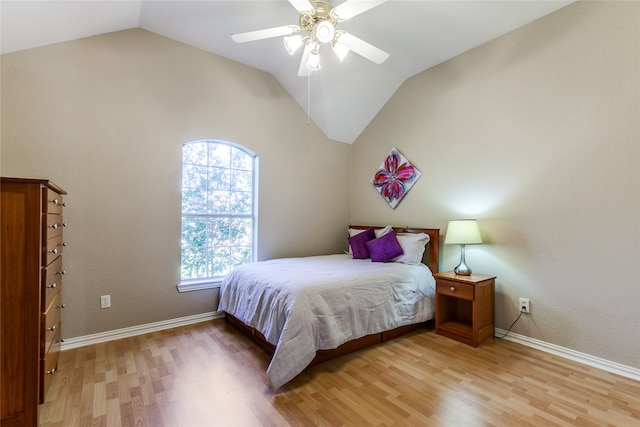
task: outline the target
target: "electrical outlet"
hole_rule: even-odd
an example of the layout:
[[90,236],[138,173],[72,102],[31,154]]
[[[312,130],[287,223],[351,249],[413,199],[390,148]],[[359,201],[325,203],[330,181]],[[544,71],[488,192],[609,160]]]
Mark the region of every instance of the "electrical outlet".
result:
[[104,295],[100,297],[101,308],[107,308],[111,307],[110,296],[111,295]]
[[526,313],[530,313],[530,300],[526,298],[520,298],[519,301],[519,311]]

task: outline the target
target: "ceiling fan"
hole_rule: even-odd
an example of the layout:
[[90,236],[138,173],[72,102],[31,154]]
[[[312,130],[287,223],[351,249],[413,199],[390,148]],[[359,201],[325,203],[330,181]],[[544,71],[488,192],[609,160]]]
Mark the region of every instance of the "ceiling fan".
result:
[[235,34],[230,36],[236,43],[241,43],[282,36],[286,51],[292,56],[300,47],[304,46],[302,57],[298,73],[299,76],[308,76],[313,71],[320,70],[320,61],[319,50],[322,44],[329,44],[341,62],[350,50],[377,64],[381,64],[389,57],[388,53],[345,31],[336,29],[338,24],[377,6],[388,0],[348,0],[335,7],[326,1],[288,0],[291,5],[300,13],[299,25],[289,25]]

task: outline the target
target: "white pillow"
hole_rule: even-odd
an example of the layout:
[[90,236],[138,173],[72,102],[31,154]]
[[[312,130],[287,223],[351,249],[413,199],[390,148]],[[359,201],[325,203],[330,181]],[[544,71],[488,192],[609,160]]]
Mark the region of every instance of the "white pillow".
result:
[[376,238],[382,237],[383,236],[387,234],[391,231],[393,227],[390,225],[388,225],[383,228],[379,229],[374,229],[374,231]]
[[429,235],[422,233],[397,233],[396,236],[400,245],[405,253],[391,260],[394,262],[416,265],[420,264],[423,256],[426,245],[430,239]]
[[352,237],[365,231],[367,230],[365,229],[354,229],[350,228],[348,229],[349,235],[349,237]]

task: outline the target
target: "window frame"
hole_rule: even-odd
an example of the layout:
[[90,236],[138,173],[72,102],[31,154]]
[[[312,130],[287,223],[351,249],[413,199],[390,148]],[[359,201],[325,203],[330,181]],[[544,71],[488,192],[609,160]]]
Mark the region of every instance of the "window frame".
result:
[[[180,194],[181,199],[180,208],[180,231],[181,235],[180,252],[180,281],[177,286],[178,292],[186,292],[209,289],[214,289],[219,288],[225,276],[216,276],[203,278],[187,279],[182,279],[182,223],[186,213],[182,210],[183,184],[183,177],[185,161],[184,152],[184,147],[189,144],[198,143],[217,144],[226,145],[232,148],[239,150],[248,155],[252,158],[252,193],[251,214],[245,214],[231,215],[231,217],[246,218],[252,218],[251,262],[257,261],[258,211],[258,155],[254,152],[246,147],[236,143],[227,141],[211,139],[202,139],[187,142],[182,144],[181,155]],[[198,216],[210,218],[211,217],[230,216],[226,214],[190,214],[189,217]]]

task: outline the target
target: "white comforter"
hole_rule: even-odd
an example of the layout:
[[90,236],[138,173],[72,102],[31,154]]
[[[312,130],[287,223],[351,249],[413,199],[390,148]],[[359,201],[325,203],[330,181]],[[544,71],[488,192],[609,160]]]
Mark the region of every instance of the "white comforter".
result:
[[397,263],[376,263],[369,260],[358,260],[347,254],[279,259],[242,265],[228,274],[221,287],[219,309],[230,314],[262,333],[270,343],[277,346],[266,374],[275,390],[298,375],[312,361],[318,349],[333,349],[350,340],[402,326],[433,319],[434,280],[430,271],[425,265],[409,265]]

